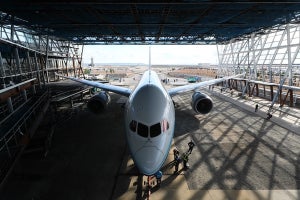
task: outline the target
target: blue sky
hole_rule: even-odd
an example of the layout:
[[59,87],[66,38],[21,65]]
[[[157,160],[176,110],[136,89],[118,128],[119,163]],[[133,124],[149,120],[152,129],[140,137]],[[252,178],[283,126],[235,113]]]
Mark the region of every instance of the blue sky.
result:
[[[209,63],[214,64],[218,63],[217,54],[217,49],[215,45],[151,45],[151,64],[188,64]],[[88,45],[84,46],[83,59],[83,63],[90,63],[92,56],[95,63],[143,63],[147,64],[149,60],[149,45]]]

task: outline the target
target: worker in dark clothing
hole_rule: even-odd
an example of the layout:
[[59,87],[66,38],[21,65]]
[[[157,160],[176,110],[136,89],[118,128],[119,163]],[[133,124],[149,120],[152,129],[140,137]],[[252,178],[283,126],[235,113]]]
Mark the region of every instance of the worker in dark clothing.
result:
[[268,113],[266,114],[268,115],[266,119],[269,120],[271,117],[272,119],[272,114]]
[[257,112],[258,108],[258,104],[256,104],[255,108],[255,112]]
[[183,153],[182,156],[183,165],[184,169],[188,169],[189,168],[188,159],[189,161],[188,154],[187,153]]
[[176,161],[176,158],[180,157],[179,156],[179,151],[176,149],[173,150],[174,157],[174,161]]
[[160,171],[159,171],[155,173],[155,175],[157,182],[157,186],[160,187],[161,183],[162,176],[162,172]]
[[174,156],[174,163],[175,169],[174,173],[177,173],[178,172],[178,168],[181,161],[181,158],[179,156],[179,151],[175,149],[173,150]]
[[188,144],[189,148],[187,152],[189,154],[191,154],[193,149],[195,145],[193,141],[190,141]]

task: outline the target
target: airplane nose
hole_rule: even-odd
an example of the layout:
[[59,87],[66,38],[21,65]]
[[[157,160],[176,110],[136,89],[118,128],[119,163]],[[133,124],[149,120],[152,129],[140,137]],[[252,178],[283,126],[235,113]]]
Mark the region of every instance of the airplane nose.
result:
[[136,152],[134,158],[135,156],[135,163],[139,169],[141,173],[145,174],[146,175],[152,175],[156,173],[160,168],[163,163],[163,153],[156,147],[143,147]]

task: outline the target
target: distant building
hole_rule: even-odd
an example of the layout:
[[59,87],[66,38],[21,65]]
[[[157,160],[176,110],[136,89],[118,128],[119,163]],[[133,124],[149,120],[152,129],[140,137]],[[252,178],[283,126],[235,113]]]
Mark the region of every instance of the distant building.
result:
[[201,68],[210,68],[210,63],[198,63],[198,66]]
[[93,57],[91,57],[91,62],[88,66],[92,67],[96,66],[94,64]]

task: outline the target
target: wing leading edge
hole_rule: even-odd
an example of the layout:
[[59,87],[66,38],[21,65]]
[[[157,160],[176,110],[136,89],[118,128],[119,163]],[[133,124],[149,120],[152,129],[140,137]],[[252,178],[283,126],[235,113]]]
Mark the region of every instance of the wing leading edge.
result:
[[224,81],[230,79],[240,77],[245,75],[243,74],[237,74],[239,75],[230,76],[217,79],[214,79],[207,81],[202,82],[193,84],[181,86],[169,89],[168,92],[170,96],[172,96],[185,92],[193,90],[197,88],[205,87],[207,86],[216,84]]
[[131,89],[123,87],[107,84],[105,84],[93,81],[86,80],[84,79],[80,79],[71,77],[67,77],[56,73],[56,75],[61,77],[75,81],[80,83],[94,87],[95,87],[108,91],[114,92],[114,93],[129,97],[132,92]]

